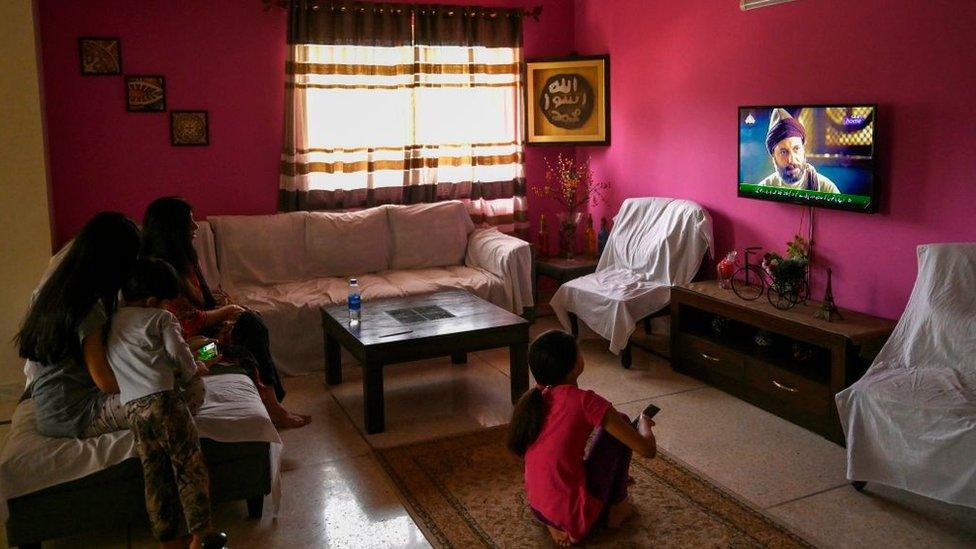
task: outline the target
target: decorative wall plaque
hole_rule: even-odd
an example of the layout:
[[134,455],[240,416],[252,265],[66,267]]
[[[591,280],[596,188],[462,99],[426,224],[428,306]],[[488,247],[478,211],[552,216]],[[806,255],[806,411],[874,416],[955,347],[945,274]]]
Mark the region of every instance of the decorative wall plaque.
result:
[[120,39],[111,37],[79,37],[79,52],[81,67],[81,74],[86,75],[118,75],[122,73]]
[[532,144],[550,143],[610,144],[609,78],[609,56],[602,56],[579,57],[542,61],[531,61],[526,63],[526,115],[527,143]]
[[165,101],[165,86],[164,77],[159,75],[128,75],[125,77],[127,110],[131,112],[162,112],[166,110]]
[[184,111],[171,111],[170,118],[171,146],[205,146],[209,144],[209,137],[208,118],[207,111]]

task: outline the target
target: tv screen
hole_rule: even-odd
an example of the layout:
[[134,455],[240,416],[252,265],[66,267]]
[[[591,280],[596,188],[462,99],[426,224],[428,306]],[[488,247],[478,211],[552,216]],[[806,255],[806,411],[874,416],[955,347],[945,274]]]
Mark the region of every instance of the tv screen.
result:
[[877,211],[877,188],[874,169],[875,157],[876,105],[829,105],[807,106],[786,105],[782,106],[748,106],[739,108],[738,196],[870,213]]

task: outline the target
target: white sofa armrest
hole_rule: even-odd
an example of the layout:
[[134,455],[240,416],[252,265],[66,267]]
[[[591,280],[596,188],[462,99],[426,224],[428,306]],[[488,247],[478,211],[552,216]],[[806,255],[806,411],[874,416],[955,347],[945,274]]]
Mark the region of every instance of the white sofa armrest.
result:
[[508,309],[516,314],[521,314],[525,308],[533,306],[532,271],[532,258],[529,244],[523,240],[500,232],[496,228],[475,230],[469,236],[465,260],[466,266],[484,270],[498,277],[504,282]]

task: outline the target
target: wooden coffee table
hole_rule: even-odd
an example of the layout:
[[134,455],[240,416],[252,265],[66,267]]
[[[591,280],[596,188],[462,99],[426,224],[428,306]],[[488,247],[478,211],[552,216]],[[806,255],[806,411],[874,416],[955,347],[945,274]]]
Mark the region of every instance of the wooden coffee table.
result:
[[447,291],[399,298],[389,298],[364,301],[360,324],[351,327],[346,304],[322,308],[321,313],[325,342],[326,382],[330,385],[341,384],[340,346],[348,350],[361,364],[363,369],[364,420],[367,433],[378,433],[384,430],[385,419],[383,389],[383,365],[449,355],[455,364],[465,363],[467,352],[508,346],[510,354],[511,399],[514,404],[528,388],[527,352],[529,336],[529,323],[524,319],[465,291]]

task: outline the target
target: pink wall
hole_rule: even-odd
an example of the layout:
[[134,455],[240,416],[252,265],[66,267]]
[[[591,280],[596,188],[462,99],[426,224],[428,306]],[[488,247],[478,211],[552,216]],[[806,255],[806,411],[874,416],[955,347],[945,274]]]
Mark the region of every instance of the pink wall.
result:
[[[840,305],[896,319],[903,310],[916,274],[915,246],[921,243],[976,240],[973,218],[976,130],[976,107],[970,95],[976,87],[976,56],[973,52],[972,21],[976,20],[976,3],[942,0],[919,3],[913,0],[808,0],[741,13],[736,1],[694,0],[614,0],[576,0],[576,49],[582,54],[610,53],[611,61],[613,144],[609,147],[579,147],[578,154],[590,154],[597,173],[612,180],[615,193],[609,209],[614,212],[623,198],[635,196],[672,196],[696,200],[713,213],[718,251],[758,244],[781,252],[798,227],[802,207],[736,198],[738,105],[867,102],[879,104],[878,150],[882,211],[873,215],[817,209],[815,239],[818,270],[828,265],[834,269],[834,295]],[[822,296],[822,281],[814,289],[816,297]]]
[[[976,86],[976,65],[965,23],[976,18],[976,5],[950,0],[929,1],[923,10],[910,0],[804,1],[743,13],[734,2],[638,0],[469,0],[460,3],[545,7],[541,22],[525,21],[525,54],[528,59],[569,53],[611,53],[613,144],[609,147],[579,147],[578,152],[591,155],[599,176],[613,179],[612,212],[627,196],[664,195],[695,199],[714,213],[719,251],[756,243],[780,250],[799,225],[800,207],[736,198],[736,107],[743,104],[865,101],[879,103],[879,180],[883,186],[882,213],[872,216],[818,209],[816,255],[835,269],[835,296],[842,305],[895,318],[904,307],[915,273],[914,248],[918,243],[976,239],[969,217],[976,190],[968,179],[976,170],[969,148],[976,140],[975,109],[967,94]],[[56,244],[64,243],[96,210],[118,209],[138,218],[148,201],[163,194],[181,194],[194,203],[200,215],[268,213],[275,211],[282,111],[284,47],[284,13],[262,11],[258,2],[231,0],[186,3],[158,2],[38,0]],[[121,36],[125,72],[166,75],[168,109],[206,109],[210,112],[211,146],[198,148],[171,148],[168,139],[168,114],[126,113],[122,77],[80,77],[76,37],[84,35]],[[575,149],[530,147],[526,151],[528,184],[542,180],[545,158]],[[532,199],[532,221],[550,205]]]
[[[285,46],[285,14],[282,10],[263,11],[259,0],[209,0],[205,2],[135,2],[127,0],[38,0],[55,241],[58,246],[75,234],[90,216],[103,209],[121,210],[139,220],[147,203],[160,195],[179,194],[192,201],[199,215],[272,213],[276,208],[281,132]],[[126,113],[122,76],[81,77],[76,43],[79,36],[120,36],[124,71],[129,74],[163,74],[166,79],[167,109],[208,109],[211,145],[207,147],[171,147],[169,143],[169,113]],[[545,8],[540,22],[525,20],[525,55],[529,58],[567,54],[573,45],[573,0],[466,0],[452,3],[516,7],[541,5]],[[543,177],[543,157],[556,151],[529,150],[526,155],[528,180]]]

